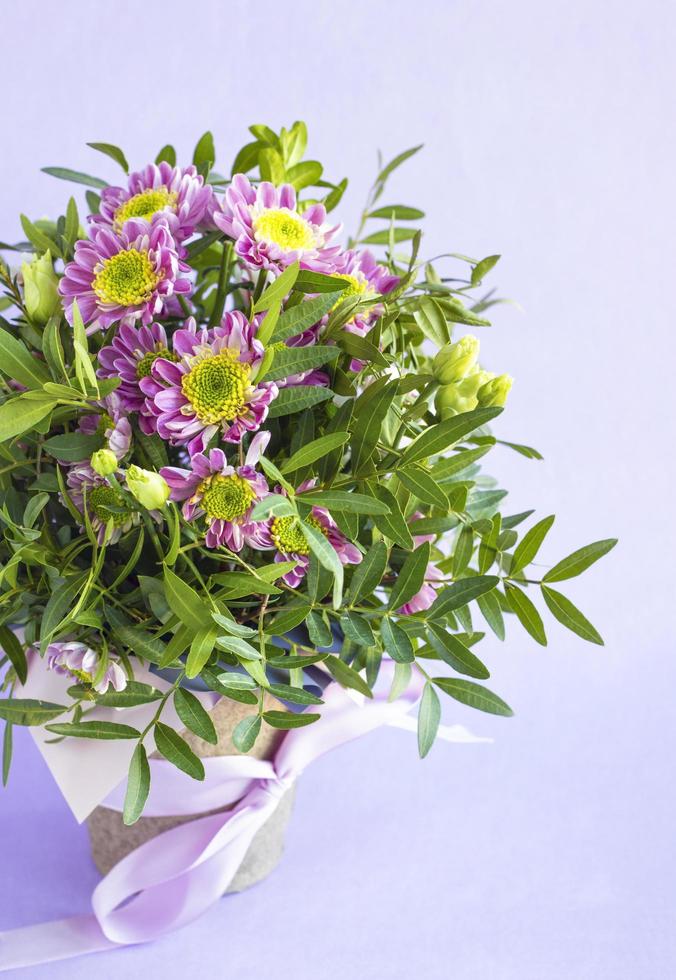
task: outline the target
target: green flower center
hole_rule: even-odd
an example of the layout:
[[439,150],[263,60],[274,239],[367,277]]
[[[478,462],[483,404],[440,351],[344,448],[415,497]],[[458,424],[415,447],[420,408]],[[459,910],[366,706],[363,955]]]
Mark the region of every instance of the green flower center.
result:
[[229,476],[215,475],[203,483],[200,488],[202,494],[201,505],[205,511],[209,520],[220,519],[231,522],[243,516],[247,512],[256,495],[248,481],[234,474]]
[[150,300],[155,289],[161,278],[154,271],[147,252],[132,248],[117,253],[103,262],[93,281],[93,290],[103,303],[122,306],[138,306]]
[[114,215],[114,225],[118,233],[126,221],[132,218],[149,219],[152,215],[169,207],[176,211],[177,196],[175,192],[170,192],[165,188],[145,190],[135,195],[118,207]]
[[207,357],[197,362],[193,368],[182,379],[182,390],[200,421],[208,425],[217,423],[223,420],[233,420],[239,417],[245,409],[249,384],[250,367],[238,361],[235,354],[228,349],[218,354]]
[[96,430],[96,436],[105,437],[107,430],[111,430],[115,428],[115,424],[109,413],[103,412],[99,417],[99,419]]
[[83,683],[88,685],[92,683],[93,678],[92,674],[85,671],[71,668],[68,669],[69,674],[74,678],[81,681]]
[[100,485],[93,488],[87,493],[87,503],[90,510],[104,525],[112,518],[114,526],[121,526],[127,521],[129,512],[121,493],[112,487]]
[[136,376],[138,380],[147,377],[151,374],[151,369],[155,360],[160,357],[173,362],[178,362],[179,358],[165,347],[161,347],[157,350],[148,352],[138,361],[136,369]]
[[314,231],[310,223],[289,209],[267,209],[254,219],[253,223],[254,233],[257,241],[265,241],[274,243],[285,251],[312,249],[316,243]]
[[[310,549],[298,519],[291,516],[273,518],[270,528],[272,539],[279,552],[286,554],[295,553],[301,555],[308,555]],[[314,527],[327,537],[327,530],[315,516],[311,515],[306,518],[306,523]]]

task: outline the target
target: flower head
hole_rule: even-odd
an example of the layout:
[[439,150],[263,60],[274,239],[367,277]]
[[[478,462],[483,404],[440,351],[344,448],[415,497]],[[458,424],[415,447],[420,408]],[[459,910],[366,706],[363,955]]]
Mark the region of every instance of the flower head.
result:
[[474,335],[466,335],[456,342],[448,343],[437,352],[432,364],[433,372],[437,381],[444,385],[460,381],[464,378],[474,369],[479,355],[480,343]]
[[150,225],[144,220],[130,219],[118,235],[108,226],[93,230],[92,238],[76,242],[74,261],[67,264],[59,289],[64,301],[67,319],[72,323],[73,303],[76,299],[84,323],[103,329],[120,320],[131,323],[139,319],[144,323],[152,322],[153,317],[162,313],[173,296],[190,293],[189,268],[179,261],[177,246],[166,220],[159,218]]
[[69,641],[49,643],[46,651],[48,668],[62,675],[69,676],[79,682],[92,687],[98,694],[105,694],[111,684],[117,692],[124,690],[127,684],[127,676],[115,657],[113,651],[109,652],[108,660],[103,675],[95,684],[93,683],[100,665],[101,655],[82,642]]
[[338,230],[338,226],[330,227],[326,222],[326,209],[320,204],[311,205],[301,213],[298,209],[295,190],[289,183],[277,187],[264,180],[255,189],[244,174],[236,174],[225,193],[221,208],[214,211],[213,220],[218,228],[235,240],[235,253],[251,268],[280,271],[297,260],[305,267],[325,271],[331,268],[333,260],[339,251],[339,247],[326,245]]
[[170,494],[170,489],[163,477],[159,473],[143,469],[136,465],[131,465],[127,471],[126,478],[126,485],[130,492],[139,503],[148,510],[160,510],[165,506]]
[[149,377],[142,379],[140,385],[147,398],[147,408],[155,416],[157,431],[161,437],[175,445],[187,445],[191,454],[203,451],[213,436],[220,432],[223,441],[239,443],[246,432],[256,431],[265,419],[270,404],[279,392],[274,382],[255,384],[255,374],[263,359],[264,349],[255,338],[256,324],[248,321],[240,311],[225,313],[220,326],[209,331],[193,327],[175,333],[173,341],[174,354],[180,358],[175,362],[161,356],[154,360]]
[[99,402],[102,412],[98,414],[87,415],[81,418],[79,424],[80,431],[90,435],[98,435],[105,439],[107,448],[116,455],[117,460],[122,460],[130,450],[132,437],[131,425],[127,417],[117,392],[114,391]]
[[477,393],[478,404],[483,407],[496,406],[503,407],[506,403],[507,398],[513,384],[513,378],[507,374],[501,374],[486,381],[479,389]]
[[111,227],[117,234],[122,231],[127,221],[131,219],[149,224],[159,215],[163,217],[177,242],[181,242],[192,235],[203,220],[213,195],[211,187],[205,186],[203,178],[192,165],[186,168],[173,167],[165,161],[156,164],[150,164],[141,170],[130,174],[126,187],[107,187],[102,191],[98,215],[89,216],[90,223],[95,227]]
[[112,451],[104,448],[93,453],[90,459],[90,467],[100,476],[105,477],[114,474],[118,468],[119,461]]
[[[264,523],[258,539],[258,548],[276,548],[275,562],[296,561],[296,567],[283,575],[282,580],[292,588],[297,588],[305,577],[310,559],[310,548],[300,523],[295,516],[274,517]],[[344,536],[327,510],[321,507],[313,506],[305,522],[323,534],[336,552],[342,564],[358,564],[363,559],[360,550]],[[297,493],[312,489],[316,483],[315,478],[302,483],[298,488]],[[275,492],[286,496],[284,489],[278,487]]]
[[[135,524],[140,521],[140,514],[132,510],[124,496],[119,489],[110,485],[105,478],[96,473],[87,462],[70,467],[67,478],[67,486],[70,497],[74,505],[83,515],[86,509],[92,528],[100,545],[105,541],[108,523],[112,520],[112,533],[108,543],[114,543]],[[117,472],[118,481],[123,479],[123,473]]]
[[212,449],[208,454],[198,453],[192,457],[191,468],[165,467],[159,472],[171,488],[171,500],[183,502],[183,515],[189,522],[203,515],[207,525],[206,544],[210,549],[224,546],[233,551],[240,551],[245,544],[258,548],[261,524],[249,521],[253,504],[268,493],[268,483],[255,467],[270,438],[269,432],[259,432],[252,440],[243,465],[236,468],[228,464],[222,449]]
[[40,325],[44,325],[55,312],[60,309],[61,303],[58,291],[58,277],[54,271],[51,254],[48,250],[41,256],[34,256],[30,263],[23,262],[21,268],[24,290],[24,301],[26,310],[30,318]]

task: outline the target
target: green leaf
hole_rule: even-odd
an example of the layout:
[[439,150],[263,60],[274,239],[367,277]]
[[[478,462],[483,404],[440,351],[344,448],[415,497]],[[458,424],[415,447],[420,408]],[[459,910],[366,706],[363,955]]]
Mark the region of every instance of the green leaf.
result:
[[413,550],[414,542],[408,525],[393,494],[384,486],[379,484],[372,488],[376,497],[390,509],[388,514],[373,513],[372,518],[374,523],[384,536],[409,552]]
[[281,467],[282,473],[290,473],[309,465],[321,458],[331,451],[344,445],[349,440],[349,434],[345,432],[335,432],[320,437],[304,445],[287,460]]
[[302,161],[287,169],[286,174],[287,181],[293,185],[298,190],[311,186],[316,186],[321,177],[323,172],[323,168],[321,164],[315,161]]
[[490,673],[483,663],[473,654],[466,647],[457,637],[440,626],[432,623],[427,628],[427,636],[431,645],[440,658],[455,670],[461,673],[480,679],[485,679],[489,677]]
[[580,574],[615,547],[618,539],[604,539],[588,545],[574,552],[559,562],[543,576],[543,582],[558,582],[575,577]]
[[349,611],[340,616],[340,624],[344,634],[351,641],[361,646],[370,647],[375,645],[375,638],[369,622],[364,618],[353,612]]
[[99,189],[107,188],[108,183],[100,179],[81,172],[61,167],[43,167],[41,171],[56,178],[72,182]]
[[123,151],[115,145],[103,142],[90,142],[86,144],[93,149],[106,155],[115,161],[121,166],[125,173],[129,174],[129,166]]
[[139,742],[135,749],[130,763],[123,812],[123,823],[128,826],[134,824],[141,815],[149,793],[151,777],[146,751],[142,742]]
[[359,514],[373,515],[378,514],[386,514],[390,512],[387,504],[371,496],[354,492],[329,489],[317,491],[311,490],[303,492],[297,495],[297,502],[323,507],[327,509]]
[[324,664],[336,681],[344,687],[353,689],[371,699],[373,695],[367,683],[358,672],[338,657],[330,654],[324,659]]
[[526,630],[540,645],[547,646],[547,641],[543,622],[539,613],[532,601],[521,589],[509,583],[505,583],[506,596],[508,604]]
[[270,309],[271,306],[279,304],[292,289],[297,279],[300,267],[298,262],[294,262],[285,269],[263,292],[254,305],[253,312],[256,313]]
[[53,397],[49,396],[39,400],[35,399],[28,399],[23,396],[18,396],[9,399],[0,405],[0,443],[6,442],[37,426],[55,407],[56,401]]
[[201,627],[192,640],[185,668],[187,677],[192,678],[196,677],[208,661],[213,650],[218,633],[217,628],[212,624]]
[[89,572],[83,572],[68,579],[53,592],[47,602],[40,626],[41,648],[43,654],[48,643],[63,620],[76,601],[76,597],[80,594],[89,576]]
[[259,734],[261,729],[261,719],[258,715],[254,715],[243,718],[236,726],[233,731],[232,736],[233,743],[239,752],[246,754],[252,749]]
[[200,738],[215,745],[218,741],[218,735],[211,718],[199,699],[191,692],[184,688],[180,687],[175,690],[173,698],[174,706],[180,719],[189,730]]
[[355,403],[351,446],[352,450],[352,471],[357,474],[373,455],[380,437],[381,428],[398,389],[398,380],[391,381],[386,377],[371,384]]
[[58,716],[67,710],[66,706],[47,701],[32,699],[0,698],[0,718],[15,725],[28,726],[38,726]]
[[366,216],[369,218],[381,218],[389,221],[396,220],[419,220],[425,217],[425,213],[418,209],[402,205],[390,205],[388,206],[383,206],[371,212]]
[[54,436],[44,442],[44,448],[52,456],[61,461],[68,462],[75,462],[88,461],[92,454],[103,446],[102,436],[75,431],[70,433]]
[[2,778],[2,785],[7,787],[13,751],[13,727],[10,722],[6,722],[4,727],[3,740]]
[[260,500],[253,508],[250,514],[250,520],[254,522],[261,521],[273,516],[279,517],[290,516],[294,516],[296,512],[293,502],[289,498],[279,494],[272,494]]
[[419,144],[400,153],[396,156],[382,169],[377,178],[376,184],[384,184],[390,174],[408,159],[418,152],[422,148],[423,144]]
[[376,541],[367,551],[359,565],[357,565],[351,580],[349,593],[352,604],[358,604],[360,600],[371,595],[381,581],[387,564],[388,552],[386,545],[381,541]]
[[510,574],[515,575],[530,563],[535,557],[545,537],[555,520],[556,516],[552,515],[543,519],[535,525],[526,533],[513,554],[510,567]]
[[268,418],[275,418],[302,411],[332,398],[334,393],[328,388],[320,386],[304,386],[283,387],[270,406],[268,413]]
[[419,500],[448,512],[449,506],[448,498],[439,485],[431,475],[419,467],[412,466],[406,469],[397,469],[396,474],[397,479]]
[[480,285],[483,278],[497,263],[501,256],[497,254],[485,258],[476,264],[472,270],[471,277],[471,285],[474,286]]
[[216,157],[212,133],[208,131],[201,136],[196,145],[194,150],[192,163],[202,172],[204,170],[208,171],[214,164]]
[[[325,293],[291,307],[280,315],[271,338],[271,342],[276,342],[300,335],[304,331],[313,326],[341,300],[342,290],[333,292]],[[347,280],[339,280],[345,283],[343,288],[347,288]]]
[[333,600],[333,609],[339,609],[341,604],[344,574],[343,566],[335,549],[323,534],[312,525],[301,522],[301,527],[310,549],[322,566],[332,573],[334,577]]
[[158,700],[162,697],[162,692],[154,688],[151,685],[129,680],[124,690],[118,691],[111,688],[106,692],[97,696],[97,704],[108,707],[126,708],[149,703]]
[[582,638],[594,644],[603,645],[603,639],[595,628],[568,598],[552,588],[542,584],[541,588],[544,600],[553,616],[564,626]]
[[0,646],[9,659],[14,669],[21,684],[25,684],[27,675],[27,665],[26,656],[22,645],[15,633],[10,630],[7,626],[3,625],[0,628]]
[[306,622],[308,633],[311,643],[318,647],[324,647],[333,645],[334,638],[325,613],[324,615],[314,611],[309,613]]
[[473,549],[474,533],[472,527],[468,525],[464,525],[460,530],[453,555],[452,575],[457,578],[465,569],[471,560]]
[[185,740],[172,728],[158,721],[154,727],[154,735],[156,748],[165,759],[193,778],[199,780],[203,780],[205,776],[203,763],[193,751]]
[[141,732],[128,725],[107,721],[92,721],[75,722],[50,724],[45,726],[49,732],[62,736],[106,740],[131,739],[140,738]]
[[417,308],[413,312],[414,319],[426,338],[440,348],[447,344],[450,340],[450,334],[445,314],[439,304],[429,297],[422,297]]
[[484,618],[494,633],[500,640],[504,640],[505,636],[505,627],[500,602],[495,592],[491,592],[477,597],[477,603]]
[[45,365],[30,354],[28,350],[22,342],[4,329],[0,329],[0,369],[7,377],[20,383],[30,389],[40,389],[43,384],[52,381]]
[[340,354],[340,349],[334,346],[322,345],[317,344],[304,347],[285,347],[275,351],[273,363],[265,375],[265,381],[274,381],[287,378],[314,369],[337,359]]
[[465,436],[498,416],[503,410],[499,407],[476,408],[469,412],[460,414],[439,423],[427,429],[412,443],[407,447],[399,464],[404,466],[419,459],[427,459],[431,456],[442,452]]
[[428,611],[427,617],[434,620],[445,618],[448,614],[496,588],[500,580],[498,576],[471,576],[460,580],[443,589],[439,594],[437,599]]
[[335,275],[331,275],[304,270],[301,270],[298,274],[294,287],[297,291],[305,293],[332,293],[338,290],[347,288],[350,284],[348,280]]
[[151,663],[158,664],[162,663],[166,650],[166,644],[158,638],[149,635],[139,628],[122,624],[114,626],[113,632],[117,640],[130,649],[137,657],[147,660]]
[[282,730],[305,727],[317,721],[321,717],[319,714],[304,712],[295,714],[290,712],[271,710],[263,713],[263,719],[272,727]]
[[513,716],[513,711],[500,697],[481,685],[461,679],[442,677],[435,677],[432,682],[438,687],[456,700],[475,709],[501,716]]
[[414,659],[414,650],[410,639],[404,630],[385,616],[381,622],[381,638],[386,651],[393,660],[398,663],[411,663]]
[[370,245],[388,245],[390,241],[399,242],[412,239],[416,234],[416,230],[411,228],[398,227],[373,233],[360,240],[361,244]]
[[269,685],[269,692],[279,699],[295,703],[307,705],[316,705],[324,703],[321,698],[302,688],[294,686],[279,683]]
[[176,166],[176,152],[173,146],[168,143],[161,148],[154,161],[157,166],[162,162],[166,162],[172,167]]
[[171,609],[184,625],[195,633],[199,632],[209,618],[209,614],[204,603],[194,589],[180,578],[169,568],[165,566],[163,575],[165,595]]
[[418,593],[423,584],[430,556],[430,542],[425,542],[408,555],[391,589],[388,606],[392,609],[401,607]]
[[418,723],[417,727],[419,756],[423,758],[428,754],[435,740],[437,734],[441,716],[441,708],[438,696],[431,684],[427,682],[424,688],[418,711]]

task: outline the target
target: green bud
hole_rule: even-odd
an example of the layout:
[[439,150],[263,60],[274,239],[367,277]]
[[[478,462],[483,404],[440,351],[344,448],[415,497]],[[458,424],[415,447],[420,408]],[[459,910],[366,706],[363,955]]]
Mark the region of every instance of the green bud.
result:
[[30,263],[22,263],[21,269],[24,286],[24,301],[27,313],[32,320],[41,325],[46,324],[49,319],[62,306],[58,292],[59,279],[54,270],[50,252],[48,251],[39,257],[34,257]]
[[90,460],[91,467],[99,476],[106,477],[116,472],[118,468],[118,461],[114,453],[110,450],[104,448],[93,453]]
[[479,388],[477,394],[478,402],[482,407],[497,406],[501,407],[505,405],[508,395],[513,383],[513,378],[507,374],[503,374],[489,380]]
[[456,414],[470,411],[476,407],[477,401],[475,392],[466,388],[465,381],[453,384],[445,385],[438,390],[435,401],[437,413],[443,421]]
[[128,468],[126,479],[126,486],[135,498],[146,508],[150,510],[162,509],[165,505],[170,494],[170,488],[164,479],[159,473],[143,469],[133,464]]
[[456,342],[445,345],[437,354],[433,361],[433,372],[437,380],[444,385],[459,381],[465,377],[475,365],[479,355],[480,342],[474,335],[467,335]]

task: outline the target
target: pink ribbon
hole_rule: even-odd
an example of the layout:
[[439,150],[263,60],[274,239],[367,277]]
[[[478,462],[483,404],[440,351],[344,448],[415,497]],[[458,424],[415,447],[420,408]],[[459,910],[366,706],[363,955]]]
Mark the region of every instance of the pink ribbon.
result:
[[[258,830],[270,817],[281,799],[308,765],[329,750],[403,717],[420,697],[424,680],[416,670],[407,691],[393,703],[386,700],[394,664],[385,660],[374,699],[357,699],[334,682],[325,689],[320,721],[307,729],[291,729],[285,736],[272,762],[244,756],[228,756],[205,759],[205,781],[191,784],[186,793],[186,776],[164,760],[152,760],[152,787],[145,815],[160,816],[197,813],[239,801],[231,811],[203,817],[169,830],[143,844],[119,862],[92,892],[92,914],[0,932],[0,971],[51,962],[84,954],[153,940],[196,919],[225,893]],[[121,810],[124,790],[119,786],[104,803]]]

